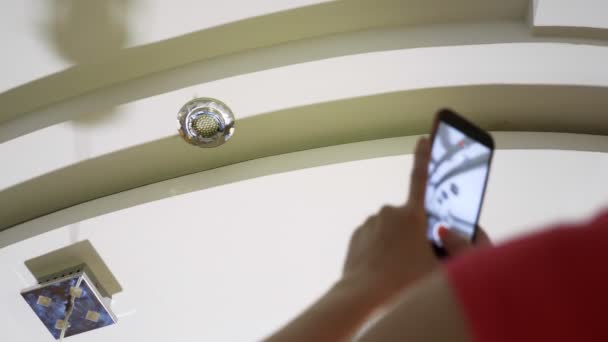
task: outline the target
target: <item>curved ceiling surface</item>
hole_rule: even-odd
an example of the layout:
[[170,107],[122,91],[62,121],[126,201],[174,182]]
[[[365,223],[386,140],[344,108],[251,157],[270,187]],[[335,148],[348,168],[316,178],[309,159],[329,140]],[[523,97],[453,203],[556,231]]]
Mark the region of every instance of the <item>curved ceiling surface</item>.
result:
[[606,39],[606,26],[599,13],[605,13],[607,5],[600,0],[580,0],[573,9],[568,1],[542,0],[492,1],[470,0],[453,3],[411,0],[353,1],[301,0],[243,2],[235,0],[221,2],[184,0],[170,2],[116,0],[99,2],[67,1],[50,1],[45,3],[30,0],[7,2],[0,16],[3,29],[0,37],[5,44],[4,62],[0,70],[4,76],[0,83],[0,123],[30,111],[111,85],[199,61],[241,53],[252,49],[343,33],[399,26],[415,27],[426,24],[499,21],[530,22],[534,35],[599,39]]
[[[472,22],[483,20],[515,20],[523,18],[527,1],[499,1],[467,0],[463,3],[447,3],[438,0],[412,1],[391,0],[369,1],[364,0],[323,2],[316,4],[302,0],[289,2],[294,9],[275,1],[259,8],[256,3],[238,2],[251,10],[233,16],[230,4],[222,7],[224,11],[218,11],[218,16],[225,16],[224,25],[209,27],[200,27],[198,32],[189,33],[187,28],[170,39],[161,39],[157,42],[118,50],[106,57],[92,63],[86,59],[81,63],[63,70],[60,65],[58,72],[41,79],[34,80],[0,94],[0,105],[3,109],[0,120],[5,121],[40,107],[94,90],[98,88],[204,59],[227,55],[254,48],[274,45],[289,41],[309,38],[343,32],[402,25],[417,25],[429,23]],[[183,1],[190,3],[176,13],[191,12],[184,17],[185,21],[198,10],[210,6],[209,2]],[[181,19],[181,15],[174,14],[165,25],[169,31],[172,21]],[[70,1],[73,7],[78,8],[78,1]],[[71,31],[82,30],[76,26]],[[242,19],[244,15],[248,15],[248,19]],[[97,15],[95,11],[88,15]],[[20,60],[17,54],[15,61]]]
[[[124,290],[111,299],[120,324],[71,338],[75,341],[178,340],[240,341],[260,339],[295,314],[337,277],[348,236],[361,220],[384,202],[399,204],[407,190],[412,148],[417,136],[428,133],[434,113],[441,107],[452,107],[494,133],[498,148],[480,222],[497,242],[557,221],[583,219],[606,205],[608,162],[608,27],[604,18],[608,3],[601,0],[552,0],[469,0],[450,2],[435,0],[263,0],[257,1],[163,0],[54,1],[12,0],[0,5],[0,36],[4,49],[0,86],[0,213],[0,318],[4,339],[42,341],[51,338],[17,293],[36,283],[23,261],[86,239],[92,243]],[[201,149],[184,143],[176,133],[176,111],[192,97],[215,97],[227,103],[237,115],[236,134],[227,144],[215,149]],[[164,316],[173,311],[179,319]],[[188,305],[178,298],[188,295]]]
[[[593,17],[585,21],[584,11],[577,12],[578,19],[560,20],[564,16],[563,3],[469,0],[456,4],[433,1],[311,1],[267,2],[230,12],[231,3],[217,9],[215,19],[194,24],[189,18],[208,3],[183,1],[184,6],[168,9],[149,1],[148,8],[127,21],[136,31],[131,41],[112,54],[74,64],[41,63],[52,68],[35,75],[13,71],[28,82],[8,84],[0,95],[0,154],[12,161],[3,168],[0,189],[0,230],[87,201],[159,181],[263,157],[326,146],[427,132],[433,113],[441,106],[454,107],[492,131],[533,131],[604,135],[608,132],[607,70],[604,66],[608,53],[605,41],[590,36],[538,33],[536,29],[550,22],[552,27],[569,27],[577,22],[604,31]],[[200,150],[187,145],[176,136],[175,113],[183,103],[195,96],[213,96],[227,103],[237,115],[237,134],[227,145],[215,150]],[[527,147],[507,139],[501,148],[557,148],[607,152],[605,141],[597,136],[531,142]],[[145,33],[145,18],[152,20],[166,10],[167,20]],[[78,8],[57,8],[59,18],[68,19]],[[584,1],[586,11],[604,6]],[[42,44],[46,50],[57,48],[38,41],[30,44]],[[27,1],[20,10],[39,5]],[[179,17],[188,23],[170,26]],[[60,29],[69,29],[68,23],[56,22]]]

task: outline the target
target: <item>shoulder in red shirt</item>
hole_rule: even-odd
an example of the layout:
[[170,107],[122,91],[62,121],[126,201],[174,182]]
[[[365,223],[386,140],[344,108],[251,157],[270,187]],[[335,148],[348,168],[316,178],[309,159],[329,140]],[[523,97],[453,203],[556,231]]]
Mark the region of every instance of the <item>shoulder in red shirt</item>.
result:
[[608,341],[608,211],[588,224],[563,226],[519,239],[494,248],[484,248],[450,261],[446,266],[447,275],[465,315],[473,341]]

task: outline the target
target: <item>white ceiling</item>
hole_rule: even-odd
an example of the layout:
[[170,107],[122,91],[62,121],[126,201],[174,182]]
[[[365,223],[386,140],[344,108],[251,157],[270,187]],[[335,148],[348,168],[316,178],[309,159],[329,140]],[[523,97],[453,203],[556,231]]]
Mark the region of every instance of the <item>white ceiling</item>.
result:
[[[34,283],[23,262],[28,259],[62,247],[81,239],[89,239],[122,285],[124,291],[116,296],[113,307],[120,319],[117,325],[71,338],[72,341],[131,341],[137,339],[152,341],[249,341],[259,339],[289,319],[317,296],[338,276],[349,235],[365,217],[384,203],[398,204],[406,195],[411,155],[363,160],[306,169],[241,181],[175,196],[77,222],[11,245],[0,250],[0,271],[4,275],[0,288],[0,319],[5,340],[50,341],[51,337],[18,293]],[[559,220],[584,218],[608,204],[608,186],[604,179],[608,169],[608,156],[603,153],[567,151],[528,150],[506,151],[497,151],[481,222],[495,240],[500,240],[532,230],[540,225]],[[240,172],[286,162],[291,158],[316,159],[323,153],[323,149],[250,161],[229,167]],[[170,193],[176,183],[183,189],[194,188],[214,177],[222,177],[222,168],[155,185]],[[145,187],[119,194],[129,199],[147,195]],[[378,141],[358,144],[362,148]],[[8,231],[0,233],[1,240]]]
[[[608,137],[607,28],[597,15],[607,12],[605,0],[580,0],[573,11],[562,0],[470,0],[458,2],[406,0],[350,1],[291,0],[287,1],[159,1],[126,1],[128,32],[116,54],[84,61],[67,58],[69,52],[95,52],[90,42],[98,42],[93,24],[68,32],[72,37],[62,51],[47,24],[62,0],[44,3],[14,0],[0,4],[0,37],[5,51],[0,70],[0,161],[0,322],[3,341],[51,341],[50,336],[18,293],[35,283],[24,261],[88,238],[125,289],[112,302],[120,324],[69,339],[73,341],[247,341],[259,339],[293,316],[327,287],[338,275],[350,232],[369,214],[385,203],[398,203],[406,192],[414,136],[427,133],[436,108],[451,105],[486,128],[496,132],[498,146],[481,223],[498,242],[555,221],[583,219],[608,204]],[[204,150],[187,145],[176,136],[175,121],[176,109],[194,96],[214,96],[229,104],[237,116],[236,136],[220,149]],[[74,9],[93,8],[74,0]],[[76,26],[86,20],[75,15]]]

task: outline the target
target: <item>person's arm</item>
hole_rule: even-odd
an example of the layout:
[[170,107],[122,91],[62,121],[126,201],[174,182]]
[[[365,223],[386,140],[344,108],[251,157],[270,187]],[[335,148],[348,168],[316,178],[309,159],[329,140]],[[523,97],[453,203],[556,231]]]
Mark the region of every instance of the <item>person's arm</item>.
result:
[[[445,274],[443,268],[436,270],[430,275],[422,279],[404,292],[389,312],[379,320],[356,341],[441,341],[462,342],[471,340],[462,310]],[[474,246],[466,239],[460,236],[452,230],[441,230],[439,234],[444,247],[452,257],[461,255],[472,250]],[[478,228],[475,245],[483,247],[492,244],[484,229]]]
[[286,327],[268,339],[267,342],[288,341],[292,342],[327,341],[342,341],[353,335],[375,309],[379,300],[372,289],[368,289],[356,280],[343,279],[338,282],[323,296],[315,303]]
[[361,342],[394,341],[412,342],[417,341],[438,341],[465,342],[471,340],[468,332],[463,313],[443,272],[438,270],[423,279],[404,292],[402,296],[394,308],[356,340]]
[[[368,330],[356,341],[439,341],[464,342],[470,340],[461,310],[442,272],[437,271],[414,285],[403,294],[396,307]],[[336,285],[324,296],[286,328],[266,341],[343,341],[349,339],[358,331],[377,305],[377,299],[368,297],[371,292],[345,281]]]
[[[378,214],[370,216],[363,225],[354,232],[350,242],[342,277],[332,289],[315,304],[281,330],[269,338],[266,342],[283,342],[313,341],[318,342],[340,341],[351,338],[373,311],[396,294],[409,283],[435,267],[438,263],[425,237],[426,215],[424,208],[424,198],[430,149],[428,139],[421,139],[417,144],[410,188],[408,203],[401,207],[383,207]],[[415,267],[406,267],[399,260],[419,260]]]
[[[430,148],[428,139],[421,139],[417,144],[408,200],[405,205],[398,207],[385,206],[375,215],[370,216],[365,223],[355,231],[350,242],[342,277],[322,298],[282,329],[266,340],[267,342],[332,341],[340,341],[352,338],[374,311],[392,300],[408,286],[422,277],[432,272],[440,263],[434,254],[426,237],[427,218],[424,205]],[[443,238],[445,247],[451,253],[458,253],[467,248],[468,244],[453,233],[448,232]],[[487,243],[487,236],[481,231],[482,242]]]

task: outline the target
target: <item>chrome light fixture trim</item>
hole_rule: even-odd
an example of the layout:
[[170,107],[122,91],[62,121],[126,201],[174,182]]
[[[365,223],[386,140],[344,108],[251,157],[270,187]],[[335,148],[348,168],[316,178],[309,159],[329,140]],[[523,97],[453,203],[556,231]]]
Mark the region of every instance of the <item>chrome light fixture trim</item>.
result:
[[220,146],[230,139],[234,133],[235,118],[230,108],[225,104],[218,100],[210,98],[197,98],[188,102],[182,106],[178,113],[178,132],[186,142],[196,146],[208,148]]

